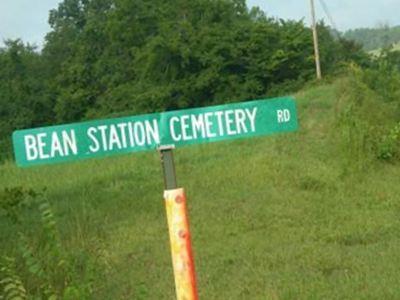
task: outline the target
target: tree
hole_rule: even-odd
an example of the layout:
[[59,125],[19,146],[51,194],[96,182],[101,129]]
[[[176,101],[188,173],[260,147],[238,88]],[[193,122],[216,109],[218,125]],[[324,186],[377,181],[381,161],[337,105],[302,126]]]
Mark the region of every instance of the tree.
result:
[[[12,132],[17,129],[21,129],[29,127],[51,123],[52,119],[52,112],[53,104],[47,92],[46,80],[45,75],[42,71],[43,62],[41,56],[29,45],[25,45],[19,40],[9,40],[5,42],[5,48],[0,50],[0,141],[9,145]],[[0,152],[4,151],[3,147]]]

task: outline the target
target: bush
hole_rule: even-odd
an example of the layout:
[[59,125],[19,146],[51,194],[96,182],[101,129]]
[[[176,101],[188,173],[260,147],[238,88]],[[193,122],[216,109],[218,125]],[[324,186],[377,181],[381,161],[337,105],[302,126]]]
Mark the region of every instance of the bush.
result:
[[18,187],[5,190],[0,196],[0,209],[7,211],[5,215],[18,225],[23,225],[19,217],[19,212],[28,201],[32,209],[35,204],[38,211],[40,221],[39,230],[34,237],[24,232],[22,226],[18,226],[19,232],[15,235],[16,248],[12,256],[3,254],[0,258],[0,299],[12,300],[19,299],[61,299],[65,300],[80,299],[89,299],[94,292],[93,287],[93,278],[99,276],[101,268],[97,259],[99,255],[94,258],[83,248],[75,252],[67,251],[63,245],[58,227],[58,220],[44,193],[37,193],[33,190]]
[[[396,108],[400,99],[397,95],[398,91],[394,86],[392,81],[381,81],[379,88],[371,78],[389,76],[386,69],[370,69],[364,70],[352,64],[349,69],[349,76],[342,82],[336,105],[336,119],[335,135],[338,141],[339,150],[343,157],[346,170],[356,170],[361,171],[368,167],[372,161],[379,159],[390,159],[396,157],[396,153],[400,153],[397,141],[399,137],[398,128],[398,117],[396,113]],[[399,78],[398,85],[400,85],[400,77]]]

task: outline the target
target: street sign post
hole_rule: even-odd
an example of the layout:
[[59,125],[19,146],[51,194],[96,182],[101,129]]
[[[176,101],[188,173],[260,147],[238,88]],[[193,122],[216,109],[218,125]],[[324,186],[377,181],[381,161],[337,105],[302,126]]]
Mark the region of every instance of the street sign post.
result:
[[177,299],[180,300],[198,300],[198,295],[196,283],[196,278],[189,226],[189,218],[187,210],[185,190],[182,188],[178,188],[173,157],[173,146],[163,146],[159,148],[164,177],[165,188],[164,195],[170,240],[171,254],[173,266]]
[[177,300],[197,300],[198,296],[187,209],[184,188],[178,188],[173,157],[173,149],[180,146],[260,136],[277,133],[295,131],[298,127],[297,115],[295,101],[291,98],[276,98],[267,100],[260,100],[207,107],[112,119],[85,122],[73,124],[14,131],[13,140],[15,159],[17,164],[22,167],[73,161],[90,158],[101,157],[157,149],[161,157],[165,186],[164,197],[166,208]]
[[297,114],[294,100],[290,98],[276,98],[269,100],[262,100],[191,109],[112,119],[94,121],[32,129],[15,131],[13,135],[14,154],[17,164],[22,167],[73,161],[90,158],[124,154],[141,151],[154,150],[163,145],[181,146],[259,136],[276,133],[293,131],[297,129]]

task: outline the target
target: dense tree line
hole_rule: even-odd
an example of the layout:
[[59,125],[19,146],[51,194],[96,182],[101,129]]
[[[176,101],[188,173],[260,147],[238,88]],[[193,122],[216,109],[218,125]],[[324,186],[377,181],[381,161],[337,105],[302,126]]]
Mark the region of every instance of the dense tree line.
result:
[[353,40],[363,45],[364,49],[368,51],[380,49],[389,47],[392,45],[400,42],[400,26],[390,27],[386,25],[376,28],[362,28],[345,31],[344,38]]
[[[257,98],[287,92],[288,88],[298,86],[314,76],[313,50],[311,32],[301,21],[287,21],[269,18],[257,8],[248,9],[245,0],[151,0],[64,0],[57,9],[50,12],[49,20],[51,30],[46,37],[44,48],[40,52],[20,41],[8,41],[4,49],[0,49],[0,142],[0,152],[4,150],[4,141],[8,141],[13,130],[30,127],[102,117],[160,111]],[[332,72],[344,61],[364,59],[360,46],[350,41],[332,38],[328,27],[320,23],[321,60],[325,73]]]

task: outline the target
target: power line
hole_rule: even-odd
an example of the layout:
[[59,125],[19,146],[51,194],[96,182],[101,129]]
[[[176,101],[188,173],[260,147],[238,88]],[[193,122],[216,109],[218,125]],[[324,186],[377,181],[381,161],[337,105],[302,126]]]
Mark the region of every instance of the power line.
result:
[[324,0],[319,0],[320,3],[325,13],[328,18],[330,23],[331,23],[332,28],[337,31],[338,31],[336,24],[329,10],[329,9]]

